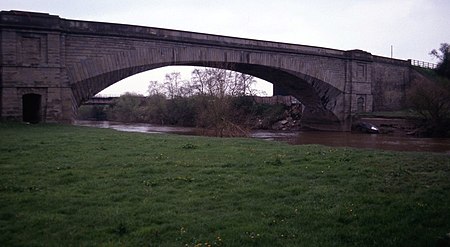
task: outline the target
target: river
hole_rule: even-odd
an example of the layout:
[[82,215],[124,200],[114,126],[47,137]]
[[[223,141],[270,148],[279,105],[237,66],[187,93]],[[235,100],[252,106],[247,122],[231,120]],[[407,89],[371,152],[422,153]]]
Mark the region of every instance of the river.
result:
[[[368,134],[345,132],[331,132],[309,131],[273,131],[258,130],[250,132],[250,136],[253,138],[276,141],[286,142],[293,145],[313,144],[317,144],[336,147],[347,147],[401,151],[430,152],[436,152],[450,154],[450,139],[446,138],[417,138],[409,136],[397,135],[396,136],[380,134]],[[186,135],[200,135],[200,131],[195,128],[183,127],[161,126],[149,124],[134,123],[130,124],[106,121],[76,121],[74,125],[102,128],[108,128],[120,131],[150,133],[166,133]]]

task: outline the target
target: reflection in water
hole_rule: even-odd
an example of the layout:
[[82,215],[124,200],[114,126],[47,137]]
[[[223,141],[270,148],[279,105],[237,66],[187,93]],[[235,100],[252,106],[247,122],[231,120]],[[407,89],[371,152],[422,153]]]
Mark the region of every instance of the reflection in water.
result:
[[[310,144],[319,144],[328,146],[364,148],[403,151],[440,152],[450,154],[450,139],[416,138],[408,136],[397,136],[355,133],[345,132],[328,132],[310,131],[290,132],[268,131],[255,131],[251,133],[251,137],[260,139],[280,141],[295,145]],[[121,131],[152,133],[170,133],[188,135],[198,135],[202,132],[195,128],[159,126],[148,124],[128,124],[104,121],[76,121],[75,125],[105,128],[109,128]]]
[[181,127],[177,127],[161,126],[149,124],[139,123],[132,123],[130,124],[117,122],[103,121],[75,121],[75,125],[102,128],[107,128],[114,129],[120,131],[132,132],[151,133],[175,133],[181,134],[192,135],[196,135],[196,128]]
[[418,138],[407,136],[396,136],[377,134],[367,134],[344,132],[329,132],[309,131],[290,133],[266,132],[258,132],[253,133],[253,137],[287,142],[294,145],[311,144],[319,144],[328,146],[361,148],[378,149],[400,151],[412,151],[435,152],[441,152],[450,154],[450,139]]

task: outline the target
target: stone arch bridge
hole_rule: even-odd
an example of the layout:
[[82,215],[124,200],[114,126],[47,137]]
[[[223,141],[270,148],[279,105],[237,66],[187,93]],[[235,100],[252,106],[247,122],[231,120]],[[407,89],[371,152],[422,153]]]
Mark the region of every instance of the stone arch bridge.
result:
[[128,76],[145,71],[169,65],[191,65],[224,68],[252,75],[270,82],[274,84],[274,94],[293,95],[305,106],[303,123],[317,129],[349,130],[354,113],[399,109],[405,99],[405,91],[411,80],[412,68],[409,61],[397,60],[373,55],[365,51],[355,50],[345,51],[325,48],[214,35],[149,27],[63,19],[58,16],[40,13],[13,11],[1,11],[0,16],[0,118],[28,121],[61,122],[70,122],[74,119],[78,106],[105,88]]

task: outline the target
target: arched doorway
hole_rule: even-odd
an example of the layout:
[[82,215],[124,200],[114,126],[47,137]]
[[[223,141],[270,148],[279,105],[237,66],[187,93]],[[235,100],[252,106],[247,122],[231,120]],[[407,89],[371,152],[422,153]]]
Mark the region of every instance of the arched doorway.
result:
[[24,94],[22,97],[22,104],[23,110],[22,114],[24,122],[37,123],[41,121],[41,95],[39,94],[29,93],[31,94]]

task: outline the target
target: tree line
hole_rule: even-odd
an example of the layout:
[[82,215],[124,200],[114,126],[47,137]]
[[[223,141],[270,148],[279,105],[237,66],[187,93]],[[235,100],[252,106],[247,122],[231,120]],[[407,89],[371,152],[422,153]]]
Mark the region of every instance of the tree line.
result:
[[148,96],[127,93],[119,97],[109,106],[81,106],[78,113],[78,119],[89,119],[128,122],[135,122],[165,125],[190,126],[198,127],[209,131],[211,135],[220,136],[245,136],[250,129],[258,125],[258,128],[268,128],[282,117],[287,107],[283,105],[256,104],[253,96],[258,92],[252,87],[256,81],[253,76],[248,75],[229,70],[214,68],[202,68],[193,70],[190,80],[183,80],[178,72],[167,74],[163,82],[151,81],[148,87]]
[[407,98],[409,105],[407,106],[411,108],[417,113],[419,117],[417,124],[419,128],[418,135],[422,136],[441,137],[450,137],[450,45],[447,43],[442,43],[438,50],[434,49],[429,53],[439,60],[437,67],[433,70],[424,69],[421,71],[424,77],[414,82],[409,91]]

